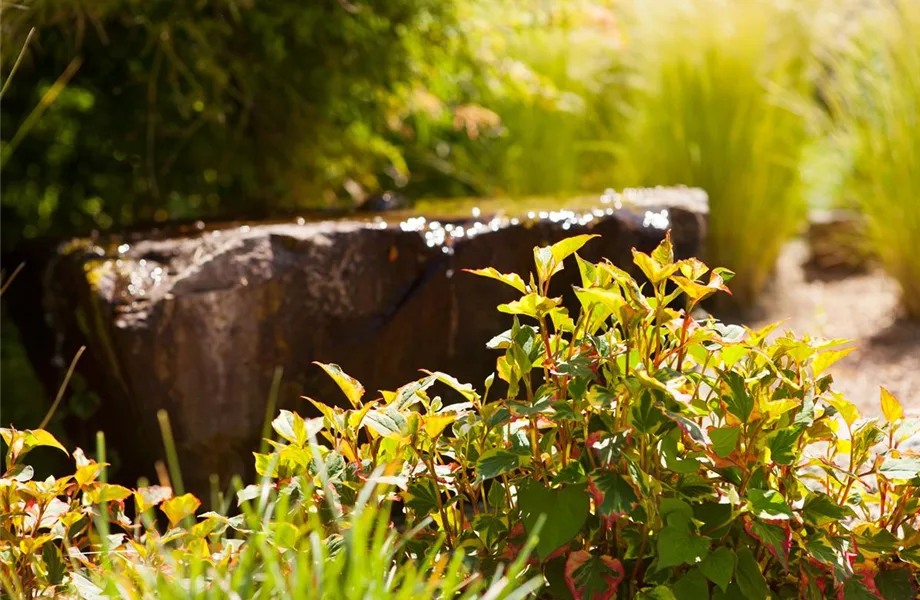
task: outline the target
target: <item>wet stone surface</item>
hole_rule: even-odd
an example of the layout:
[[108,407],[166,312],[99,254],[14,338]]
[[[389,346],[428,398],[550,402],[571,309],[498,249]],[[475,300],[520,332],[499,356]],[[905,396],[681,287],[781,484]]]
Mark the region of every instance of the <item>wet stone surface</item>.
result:
[[[306,395],[328,403],[345,403],[345,397],[313,361],[336,362],[365,385],[370,396],[382,389],[393,389],[419,376],[419,369],[443,370],[481,389],[484,379],[494,370],[496,355],[484,347],[488,339],[510,327],[510,316],[496,312],[495,307],[514,298],[514,290],[462,270],[493,266],[503,272],[530,273],[533,247],[581,233],[600,233],[580,254],[593,261],[606,257],[623,267],[631,266],[631,247],[650,252],[670,229],[680,258],[700,254],[706,228],[706,197],[701,191],[682,188],[656,188],[564,201],[524,200],[509,204],[470,201],[326,220],[200,226],[181,233],[73,242],[61,247],[48,269],[46,297],[67,299],[46,305],[65,356],[84,343],[89,349],[79,368],[86,381],[104,399],[100,425],[122,454],[127,479],[148,472],[163,453],[156,411],[167,410],[178,442],[186,488],[204,492],[210,472],[219,473],[223,487],[233,473],[247,474],[258,442],[275,367],[284,369],[277,405],[310,415],[312,406],[300,397]],[[577,276],[575,268],[561,272],[554,293],[565,294]]]

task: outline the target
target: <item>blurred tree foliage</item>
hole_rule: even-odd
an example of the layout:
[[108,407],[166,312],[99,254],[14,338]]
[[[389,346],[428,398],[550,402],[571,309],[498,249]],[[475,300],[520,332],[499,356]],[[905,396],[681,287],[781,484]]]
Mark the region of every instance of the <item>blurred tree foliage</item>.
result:
[[[399,125],[398,112],[448,62],[468,65],[454,3],[438,0],[96,0],[27,0],[3,7],[1,69],[8,75],[32,27],[36,31],[4,96],[2,115],[2,226],[4,247],[28,237],[132,223],[224,215],[257,217],[292,208],[350,202],[349,190],[367,190],[393,182],[379,181],[378,174],[403,182],[407,175],[403,153],[393,143],[392,128]],[[449,84],[456,93],[464,75]],[[38,118],[30,119],[37,107],[45,108]],[[452,68],[471,77],[472,69]]]

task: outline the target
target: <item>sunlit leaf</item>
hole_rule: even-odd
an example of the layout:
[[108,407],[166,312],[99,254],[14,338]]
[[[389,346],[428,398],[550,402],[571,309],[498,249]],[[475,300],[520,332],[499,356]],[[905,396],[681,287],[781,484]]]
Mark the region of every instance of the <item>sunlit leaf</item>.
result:
[[480,479],[485,480],[493,478],[513,470],[520,465],[521,456],[505,450],[493,449],[484,453],[479,459],[477,463],[477,472]]
[[163,502],[160,508],[166,515],[171,525],[174,526],[184,519],[194,514],[202,503],[192,494],[186,493],[186,494],[172,498]]
[[812,362],[812,367],[815,377],[820,376],[828,367],[845,357],[857,348],[851,347],[840,350],[831,350],[822,352],[817,355]]
[[888,391],[885,387],[881,387],[881,409],[886,421],[893,424],[903,418],[903,408],[899,400]]
[[365,388],[355,379],[348,375],[336,364],[327,364],[314,361],[314,363],[322,368],[336,383],[344,393],[354,408],[360,408],[361,404],[361,399],[365,392]]
[[530,293],[517,300],[504,304],[498,306],[499,312],[510,314],[529,316],[535,318],[541,318],[545,316],[554,308],[560,304],[560,299],[556,298],[548,298],[536,293]]
[[568,237],[552,245],[550,248],[553,258],[557,264],[561,264],[567,258],[579,250],[589,241],[600,236],[596,234],[585,234]]
[[528,293],[523,279],[519,275],[514,273],[508,274],[503,274],[492,267],[481,269],[464,269],[464,271],[477,275],[494,279],[502,282],[514,288],[523,294]]

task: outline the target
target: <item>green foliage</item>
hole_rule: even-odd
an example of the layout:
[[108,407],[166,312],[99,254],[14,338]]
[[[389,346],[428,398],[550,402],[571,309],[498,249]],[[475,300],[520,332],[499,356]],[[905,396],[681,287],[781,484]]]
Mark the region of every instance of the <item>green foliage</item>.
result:
[[558,195],[585,191],[596,192],[608,188],[613,157],[611,140],[616,138],[620,122],[617,104],[627,85],[613,65],[618,64],[623,44],[611,0],[576,0],[541,2],[530,0],[462,0],[457,2],[458,24],[470,54],[468,61],[437,59],[442,68],[413,99],[423,110],[408,111],[394,143],[405,150],[410,174],[406,191],[416,197]]
[[[32,27],[37,31],[3,100],[4,240],[83,227],[213,215],[232,211],[255,216],[283,209],[326,204],[343,195],[342,184],[351,178],[369,188],[377,185],[373,176],[388,167],[396,176],[406,177],[403,156],[386,138],[389,115],[424,76],[429,49],[436,48],[446,54],[456,50],[453,4],[432,0],[280,2],[193,2],[114,0],[88,3],[71,0],[39,0],[3,12],[3,69],[9,70]],[[36,122],[27,118],[45,97],[55,99]],[[69,67],[77,70],[63,90],[53,84]],[[25,137],[18,135],[25,124],[29,130]]]
[[860,13],[859,26],[842,46],[827,49],[834,70],[826,85],[842,151],[852,154],[852,170],[847,180],[850,191],[867,218],[869,233],[875,252],[888,272],[901,284],[907,313],[920,319],[920,263],[917,259],[917,233],[920,229],[920,197],[916,192],[920,183],[920,134],[917,127],[920,109],[920,5],[909,0],[896,0],[865,8]]
[[[321,365],[347,396],[347,407],[310,400],[322,415],[311,419],[283,410],[272,423],[271,451],[253,453],[260,482],[238,490],[241,516],[227,518],[220,509],[191,519],[200,501],[162,486],[134,491],[105,483],[103,467],[76,451],[74,476],[37,483],[21,458],[35,446],[60,446],[47,432],[2,430],[9,452],[1,485],[3,584],[13,597],[23,588],[141,597],[166,594],[219,595],[229,588],[243,596],[300,597],[317,584],[323,597],[382,597],[399,593],[443,597],[482,590],[470,584],[497,580],[513,598],[528,594],[531,583],[514,592],[514,583],[542,580],[546,597],[594,600],[614,598],[776,598],[875,597],[880,589],[901,598],[917,594],[920,565],[920,454],[900,447],[920,424],[905,420],[900,402],[884,389],[880,398],[884,420],[863,418],[821,372],[843,355],[839,341],[773,335],[775,326],[756,331],[690,316],[700,302],[726,288],[733,272],[709,268],[695,258],[675,262],[669,236],[650,256],[634,250],[634,261],[648,280],[642,285],[607,260],[592,265],[576,254],[593,237],[585,234],[534,251],[535,271],[526,278],[486,269],[476,272],[515,288],[522,297],[497,308],[512,315],[512,327],[488,344],[500,353],[496,365],[501,385],[489,380],[486,397],[444,373],[435,372],[374,398],[336,365]],[[552,278],[567,264],[578,268],[577,311],[548,295]],[[169,525],[164,533],[154,527],[149,515],[158,506]],[[131,497],[140,517],[133,522],[122,516]],[[488,579],[512,561],[508,579]],[[455,398],[441,399],[436,386]]]
[[[44,445],[64,450],[48,432],[2,429],[3,439],[10,449],[0,488],[0,532],[0,588],[6,598],[241,598],[464,598],[522,598],[540,583],[521,574],[528,552],[490,580],[469,570],[462,553],[443,553],[436,539],[419,547],[411,532],[397,532],[389,526],[388,502],[378,506],[377,500],[391,495],[379,473],[368,473],[366,484],[350,469],[348,504],[343,506],[336,491],[345,473],[328,468],[333,461],[320,459],[321,448],[308,442],[300,454],[302,473],[282,483],[266,479],[237,492],[239,513],[230,517],[224,508],[201,513],[195,521],[186,520],[200,510],[201,502],[190,494],[176,496],[169,486],[146,486],[133,490],[105,482],[106,464],[87,458],[79,448],[72,453],[76,468],[70,476],[35,481],[33,469],[21,460],[32,448]],[[286,429],[276,421],[275,427],[281,435]],[[156,526],[165,516],[166,528]]]
[[[449,548],[462,548],[485,569],[513,555],[540,516],[547,516],[530,568],[544,573],[550,595],[600,599],[617,588],[621,597],[670,593],[687,598],[703,589],[733,597],[823,597],[817,589],[870,591],[883,573],[909,573],[908,584],[916,585],[917,519],[918,456],[899,447],[917,425],[906,423],[894,397],[882,395],[886,421],[860,418],[854,406],[830,389],[831,379],[820,372],[841,355],[839,340],[798,339],[788,334],[769,340],[773,328],[756,331],[687,316],[705,298],[725,289],[732,272],[708,268],[696,259],[675,262],[668,239],[651,256],[636,251],[634,260],[650,281],[643,288],[614,264],[576,261],[583,283],[574,289],[581,311],[570,314],[559,298],[546,296],[550,280],[591,236],[581,236],[535,251],[535,272],[528,278],[482,269],[477,274],[502,281],[522,296],[498,309],[514,315],[512,328],[489,343],[500,352],[496,374],[508,386],[491,402],[438,372],[349,410],[326,405],[320,436],[349,464],[384,468],[400,490],[407,527],[432,519],[421,538],[443,535]],[[432,392],[438,381],[462,395],[454,405]],[[298,472],[293,447],[284,446],[279,454],[291,453],[290,472]]]
[[738,301],[748,305],[761,290],[785,242],[798,231],[806,212],[799,173],[801,158],[810,141],[808,117],[812,109],[807,101],[814,72],[811,47],[816,36],[814,2],[784,3],[767,0],[732,2],[717,0],[695,0],[691,2],[636,2],[626,28],[634,41],[626,55],[634,88],[628,98],[627,125],[616,170],[618,186],[681,184],[703,188],[709,196],[710,206],[706,259],[739,272],[733,290]]

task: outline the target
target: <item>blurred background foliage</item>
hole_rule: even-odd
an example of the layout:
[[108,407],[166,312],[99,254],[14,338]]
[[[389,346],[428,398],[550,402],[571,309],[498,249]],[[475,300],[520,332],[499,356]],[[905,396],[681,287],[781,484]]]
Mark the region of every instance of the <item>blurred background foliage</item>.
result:
[[[920,210],[917,186],[920,139],[920,4],[912,0],[313,0],[20,0],[0,3],[0,69],[4,78],[0,116],[0,175],[2,179],[2,245],[5,251],[25,240],[173,220],[226,218],[257,219],[323,207],[350,207],[380,189],[399,189],[409,198],[560,195],[640,185],[685,184],[703,187],[711,197],[711,226],[707,262],[731,267],[740,274],[732,286],[742,304],[752,304],[770,278],[781,246],[804,228],[809,209],[847,207],[867,215],[877,256],[901,283],[909,309],[920,316],[916,252]],[[24,359],[15,349],[16,330],[3,325],[4,390],[35,388],[31,382],[13,383]]]

